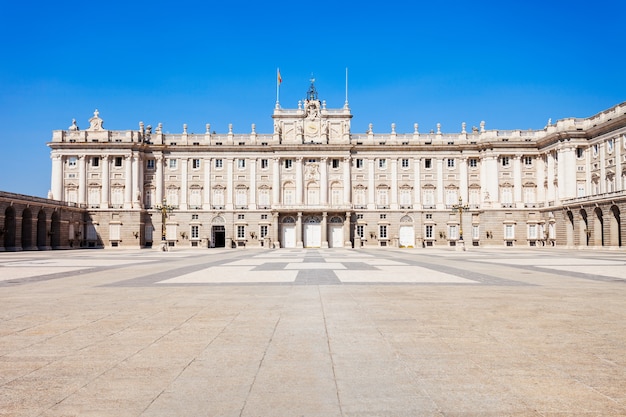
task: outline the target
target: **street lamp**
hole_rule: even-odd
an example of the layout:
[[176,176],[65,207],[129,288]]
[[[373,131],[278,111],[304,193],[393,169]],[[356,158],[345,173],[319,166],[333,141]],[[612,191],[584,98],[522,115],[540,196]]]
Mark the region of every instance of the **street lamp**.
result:
[[168,213],[170,213],[174,210],[174,206],[167,205],[166,199],[164,199],[162,205],[157,205],[155,208],[161,213],[162,221],[161,233],[162,235],[162,244],[165,245],[165,249],[167,248],[166,235],[166,220],[168,216]]
[[455,205],[452,206],[452,207],[454,211],[458,211],[459,215],[459,240],[463,242],[463,238],[462,217],[462,213],[465,211],[469,210],[470,207],[467,205],[463,205],[462,197],[459,197],[459,203]]

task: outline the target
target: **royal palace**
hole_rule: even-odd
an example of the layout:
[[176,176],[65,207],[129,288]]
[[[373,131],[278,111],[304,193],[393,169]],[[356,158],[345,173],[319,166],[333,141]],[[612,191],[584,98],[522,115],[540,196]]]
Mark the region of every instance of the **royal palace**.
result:
[[205,134],[188,133],[186,124],[179,134],[164,133],[161,124],[153,128],[140,123],[137,130],[107,131],[97,109],[84,131],[74,121],[69,129],[54,131],[50,143],[52,165],[51,188],[48,200],[0,192],[1,250],[83,247],[198,247],[267,248],[348,247],[517,246],[623,247],[626,205],[626,102],[587,118],[571,118],[550,122],[541,130],[488,130],[483,121],[477,128],[462,124],[459,133],[443,133],[440,125],[424,133],[416,123],[412,133],[398,133],[393,123],[386,133],[375,132],[372,124],[364,134],[351,132],[352,113],[347,101],[341,108],[329,108],[311,83],[305,99],[289,110],[277,104],[273,111],[273,133],[257,133],[254,124],[248,133],[217,133],[207,123]]

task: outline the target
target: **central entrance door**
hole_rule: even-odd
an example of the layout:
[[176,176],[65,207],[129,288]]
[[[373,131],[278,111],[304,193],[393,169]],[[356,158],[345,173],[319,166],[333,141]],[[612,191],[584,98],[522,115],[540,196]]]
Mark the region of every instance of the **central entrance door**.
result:
[[329,243],[331,248],[343,247],[344,243],[343,234],[343,226],[341,225],[332,225],[330,228],[330,232],[331,238]]
[[220,225],[212,226],[214,247],[219,248],[221,248],[225,247],[225,227]]
[[321,224],[308,223],[304,225],[304,232],[303,241],[304,247],[309,248],[317,248],[321,247]]
[[401,226],[399,232],[399,246],[407,248],[413,248],[415,239],[413,226]]

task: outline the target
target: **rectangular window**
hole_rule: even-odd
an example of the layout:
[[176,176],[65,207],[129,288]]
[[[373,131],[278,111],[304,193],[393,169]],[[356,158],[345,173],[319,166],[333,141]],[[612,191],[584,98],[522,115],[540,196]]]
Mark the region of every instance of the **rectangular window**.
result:
[[245,239],[245,226],[243,225],[238,225],[237,228],[237,239]]
[[387,218],[387,215],[385,214],[380,214],[379,217],[382,221],[383,220]]
[[432,239],[433,237],[433,226],[431,225],[426,225],[425,228],[425,238],[428,239]]
[[339,167],[339,161],[340,163],[339,159],[332,159],[332,168],[334,169],[338,169]]
[[528,167],[532,166],[533,160],[533,158],[528,156],[524,157],[524,165]]
[[260,228],[260,238],[265,238],[268,234],[268,226],[266,225],[261,225]]
[[387,225],[379,225],[379,238],[382,239],[387,239]]
[[448,158],[447,161],[447,167],[450,168],[454,168],[455,166],[455,159],[453,158]]
[[244,159],[238,159],[237,161],[237,165],[238,169],[245,169],[246,165],[246,160]]
[[529,224],[528,227],[528,238],[531,239],[537,239],[537,225],[535,224]]
[[409,159],[402,159],[401,162],[401,167],[407,169],[405,168],[409,168]]
[[92,160],[92,166],[95,167],[99,167],[100,158],[98,157],[93,157]]
[[382,158],[378,160],[378,165],[380,169],[386,169],[386,159]]
[[77,166],[77,158],[75,157],[69,157],[68,160],[68,166],[71,168],[73,168]]
[[425,216],[427,220],[432,220],[433,216],[433,215],[429,213],[430,214],[426,214],[426,216]]
[[480,234],[480,230],[478,225],[472,225],[472,239],[475,240],[479,240]]
[[363,214],[360,213],[356,215],[357,220],[363,219]]
[[288,169],[292,168],[293,164],[293,160],[291,159],[285,159],[284,161],[284,165],[285,169]]
[[268,219],[268,215],[266,214],[262,214],[261,217],[262,220],[266,220]]
[[155,160],[153,159],[148,159],[146,162],[146,168],[149,170],[154,170],[155,168]]
[[199,215],[197,214],[192,214],[192,220],[197,220],[199,219]]
[[198,239],[199,237],[199,226],[197,225],[192,225],[191,228],[191,239]]
[[238,215],[238,220],[243,220],[245,219],[245,215],[243,214],[238,214],[237,217]]
[[478,159],[474,158],[470,158],[469,161],[469,167],[471,168],[475,168],[477,167]]
[[216,169],[220,169],[223,168],[223,160],[221,159],[215,159],[215,167]]
[[261,159],[261,169],[267,169],[269,165],[268,159]]
[[508,225],[505,225],[505,231],[504,229],[505,235],[505,239],[509,240],[514,239],[514,225],[510,224],[506,224]]
[[424,168],[427,169],[431,169],[432,167],[432,159],[428,158],[427,157],[424,161]]
[[458,226],[454,225],[450,225],[448,229],[449,239],[454,240],[458,239]]
[[201,165],[200,159],[193,159],[192,162],[192,168],[194,169],[198,169],[202,166]]
[[121,167],[122,165],[123,158],[121,157],[115,157],[114,162],[114,166],[117,167]]
[[580,148],[576,148],[576,155],[579,159],[584,157],[584,149],[579,147]]
[[169,168],[172,169],[176,169],[177,167],[177,159],[169,159]]
[[357,237],[359,238],[363,238],[364,236],[364,226],[362,225],[357,225]]
[[362,169],[363,167],[363,159],[356,159],[356,168],[358,169]]
[[507,167],[510,166],[510,158],[507,156],[503,156],[505,157],[501,157],[501,164],[503,167]]

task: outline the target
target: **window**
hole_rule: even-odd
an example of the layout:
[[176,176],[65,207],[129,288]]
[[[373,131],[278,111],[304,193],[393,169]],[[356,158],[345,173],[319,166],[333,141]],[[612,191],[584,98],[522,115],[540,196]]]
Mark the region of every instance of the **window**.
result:
[[202,166],[201,165],[200,159],[193,159],[192,162],[192,168],[194,169],[198,169]]
[[431,169],[432,167],[432,159],[428,158],[427,157],[424,161],[424,168],[427,169]]
[[99,167],[99,163],[100,159],[99,157],[93,157],[91,161],[92,162],[92,166],[95,167]]
[[433,225],[426,225],[425,228],[425,238],[428,239],[432,239],[433,237]]
[[607,142],[607,148],[609,153],[612,153],[614,148],[614,141],[613,139],[609,139]]
[[363,167],[363,159],[356,159],[356,168],[358,169],[362,169]]
[[385,214],[380,214],[379,217],[382,221],[383,220],[387,218],[387,215]]
[[246,165],[246,160],[244,159],[237,159],[237,165],[238,169],[245,169]]
[[268,215],[266,214],[262,214],[261,217],[262,220],[266,220],[268,219]]
[[201,189],[199,188],[192,188],[191,190],[190,188],[189,203],[189,207],[193,209],[200,209],[202,206]]
[[169,159],[169,168],[172,169],[177,169],[177,159]]
[[430,208],[435,205],[434,194],[434,189],[430,188],[423,190],[423,204],[424,206],[428,206],[428,208]]
[[359,220],[363,219],[363,215],[364,214],[360,213],[356,215],[357,220]]
[[455,166],[455,159],[453,158],[448,158],[447,161],[447,167],[450,168],[454,168]]
[[197,220],[199,219],[199,215],[197,214],[192,214],[192,220]]
[[448,228],[448,235],[450,240],[454,240],[458,239],[459,235],[458,234],[458,230],[459,230],[457,225],[450,225]]
[[537,225],[535,224],[529,224],[528,227],[528,238],[531,239],[537,239]]
[[406,169],[409,168],[409,159],[403,158],[401,161],[401,167]]
[[155,160],[153,159],[148,159],[146,163],[146,168],[149,170],[154,170],[155,168]]
[[524,165],[527,167],[531,167],[533,163],[533,158],[528,156],[527,156],[523,158],[524,162]]
[[426,215],[426,219],[428,220],[432,220],[433,217],[431,213],[427,214]]
[[386,159],[382,158],[378,160],[378,165],[380,169],[386,169]]
[[505,239],[510,240],[514,239],[514,225],[512,224],[506,224],[505,227],[504,233],[505,235]]
[[199,226],[197,225],[192,225],[191,228],[191,239],[198,239],[199,237]]
[[[258,203],[261,207],[265,207],[270,206],[270,193],[269,189],[265,188],[260,188],[258,194]],[[261,215],[264,216],[268,216],[266,215]]]
[[284,165],[285,169],[291,169],[293,165],[293,160],[291,159],[285,159],[284,161]]
[[508,205],[508,206],[512,205],[513,201],[513,191],[511,187],[502,187],[501,190],[501,203],[504,205]]
[[268,234],[268,226],[266,225],[261,225],[260,228],[260,238],[265,238]]
[[340,164],[340,163],[339,159],[332,159],[331,164],[332,162],[332,168],[334,169],[338,169]]
[[114,162],[114,166],[117,167],[121,167],[123,162],[123,158],[121,157],[115,157]]
[[472,239],[475,240],[479,240],[480,236],[480,230],[479,225],[472,225]]
[[235,195],[236,201],[236,206],[241,207],[246,207],[248,203],[247,200],[247,189],[243,188],[238,188],[236,191],[236,197]]
[[503,167],[507,167],[510,166],[510,158],[507,156],[503,156],[505,157],[501,157],[501,164]]
[[579,158],[579,159],[584,157],[584,149],[579,147],[577,148],[576,149],[576,157]]
[[446,203],[449,207],[458,203],[458,198],[457,189],[447,189],[446,192]]
[[237,228],[237,239],[245,239],[245,226],[243,225],[238,225]]
[[68,166],[71,168],[75,168],[77,165],[77,158],[75,157],[69,157],[68,160]]
[[356,231],[357,237],[362,239],[364,236],[364,226],[362,225],[357,225],[357,229]]
[[238,220],[243,220],[245,219],[245,215],[243,214],[238,214]]
[[261,159],[261,169],[267,169],[269,165],[268,159]]
[[316,163],[317,161],[316,159],[310,158],[309,160],[308,158],[308,163]]
[[223,160],[221,159],[215,159],[215,167],[216,169],[220,169],[223,168]]
[[379,238],[382,239],[387,239],[387,225],[379,225]]
[[469,161],[469,167],[472,168],[476,168],[478,163],[478,159],[476,158],[470,158]]

